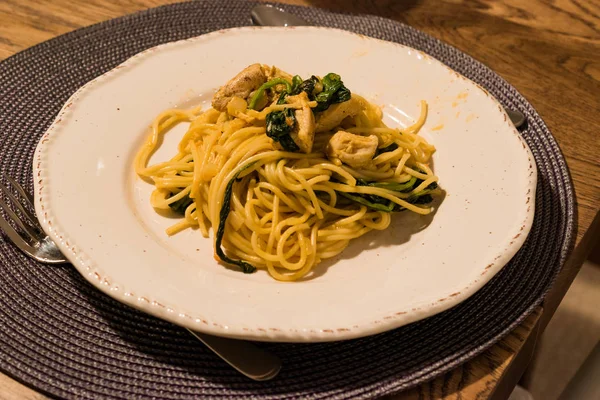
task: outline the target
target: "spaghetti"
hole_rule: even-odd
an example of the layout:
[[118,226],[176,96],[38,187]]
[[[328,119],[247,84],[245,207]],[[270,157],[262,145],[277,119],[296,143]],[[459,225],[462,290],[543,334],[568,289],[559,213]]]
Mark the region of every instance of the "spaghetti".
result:
[[[169,236],[188,228],[197,228],[208,239],[210,228],[214,231],[215,259],[237,266],[244,272],[252,272],[257,268],[266,269],[273,278],[283,281],[293,281],[305,276],[322,260],[336,256],[346,248],[351,240],[374,230],[385,230],[391,222],[391,213],[406,210],[423,215],[431,213],[432,194],[436,191],[438,179],[429,166],[435,148],[417,134],[427,117],[427,103],[421,102],[421,114],[415,124],[405,129],[388,128],[383,122],[381,109],[348,90],[336,74],[302,80],[273,67],[254,64],[241,72],[218,91],[210,109],[167,110],[154,119],[150,134],[135,159],[135,171],[139,176],[152,182],[156,186],[149,201],[156,210],[172,210],[181,214],[182,219],[166,231]],[[178,146],[178,153],[168,161],[147,165],[163,134],[178,123],[189,123],[189,127]]]

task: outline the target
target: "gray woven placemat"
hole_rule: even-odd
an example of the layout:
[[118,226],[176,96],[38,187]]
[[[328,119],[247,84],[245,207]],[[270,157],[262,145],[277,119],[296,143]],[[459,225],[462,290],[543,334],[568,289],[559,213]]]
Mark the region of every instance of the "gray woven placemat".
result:
[[[377,17],[334,14],[317,9],[283,6],[318,25],[340,28],[405,44],[424,51],[487,88],[505,105],[526,113],[529,127],[522,133],[534,154],[539,170],[535,223],[523,248],[493,280],[471,298],[447,312],[387,333],[345,342],[319,344],[264,344],[282,357],[284,368],[277,379],[261,384],[244,379],[182,329],[119,304],[91,287],[71,266],[55,267],[41,265],[24,256],[2,236],[0,240],[0,370],[39,391],[61,398],[153,398],[170,399],[198,397],[331,398],[367,398],[400,391],[448,370],[484,351],[523,320],[541,301],[573,245],[575,212],[573,191],[566,164],[550,132],[534,109],[517,91],[495,73],[463,53],[408,26]],[[240,0],[184,3],[156,8],[72,32],[17,54],[0,63],[0,176],[12,176],[32,190],[31,157],[38,141],[68,97],[84,83],[109,70],[137,52],[162,43],[192,37],[218,29],[250,25],[249,12],[254,3]]]

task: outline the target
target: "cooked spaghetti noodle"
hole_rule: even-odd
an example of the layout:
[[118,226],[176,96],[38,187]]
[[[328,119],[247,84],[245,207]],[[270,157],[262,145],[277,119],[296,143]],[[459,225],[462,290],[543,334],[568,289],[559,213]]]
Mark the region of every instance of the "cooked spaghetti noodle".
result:
[[[169,236],[188,228],[198,228],[206,239],[212,227],[217,260],[240,267],[245,272],[252,272],[256,268],[266,269],[276,280],[293,281],[306,275],[322,260],[336,256],[346,248],[351,240],[374,230],[384,230],[390,225],[392,212],[406,210],[424,215],[430,213],[431,193],[436,191],[438,179],[429,166],[435,148],[417,134],[427,117],[427,104],[421,101],[421,114],[415,124],[404,129],[389,128],[383,123],[381,109],[348,90],[337,75],[329,74],[323,78],[312,77],[304,81],[274,68],[256,64],[247,68],[218,91],[211,109],[167,110],[154,119],[150,134],[135,159],[135,172],[155,185],[150,201],[156,210],[173,210],[182,214],[182,219],[166,231]],[[178,145],[178,153],[168,161],[147,165],[163,134],[178,123],[191,124]],[[236,92],[235,84],[248,84],[245,74],[253,68],[265,76]]]

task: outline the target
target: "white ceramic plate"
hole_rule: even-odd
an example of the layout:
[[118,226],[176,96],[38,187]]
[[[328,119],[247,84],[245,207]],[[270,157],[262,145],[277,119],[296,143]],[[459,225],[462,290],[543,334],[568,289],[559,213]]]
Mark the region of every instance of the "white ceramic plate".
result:
[[[243,28],[221,31],[147,50],[84,86],[69,100],[38,145],[34,158],[36,210],[45,230],[74,265],[96,287],[123,303],[185,327],[218,335],[259,340],[308,342],[348,339],[386,331],[446,310],[469,297],[495,275],[519,249],[532,226],[536,173],[533,156],[499,104],[484,90],[427,55],[410,48],[334,29],[305,27],[301,28]],[[419,100],[427,100],[431,110],[422,134],[437,147],[433,165],[446,195],[432,219],[404,213],[394,215],[392,227],[383,232],[373,232],[355,241],[339,258],[321,264],[312,279],[294,283],[276,282],[264,270],[248,276],[215,263],[211,241],[190,230],[169,239],[163,230],[174,221],[157,215],[149,205],[151,186],[134,176],[132,162],[153,118],[166,108],[208,104],[215,90],[245,66],[257,62],[271,64],[304,77],[336,71],[353,91],[383,106],[387,122],[393,126],[408,126],[419,114]],[[184,130],[183,126],[169,133],[162,148],[153,160],[169,157]]]

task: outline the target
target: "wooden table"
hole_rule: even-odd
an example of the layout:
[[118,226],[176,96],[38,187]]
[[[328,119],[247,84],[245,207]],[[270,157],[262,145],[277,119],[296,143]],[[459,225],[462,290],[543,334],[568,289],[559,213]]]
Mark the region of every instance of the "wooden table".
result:
[[[514,85],[537,109],[555,136],[567,160],[575,185],[578,212],[576,245],[545,304],[505,339],[472,361],[439,378],[394,397],[398,399],[437,399],[506,398],[522,374],[532,355],[537,333],[545,327],[591,249],[592,241],[600,232],[600,181],[598,117],[600,112],[600,3],[596,0],[533,0],[471,1],[449,0],[375,0],[367,1],[326,0],[282,0],[286,3],[317,6],[336,11],[347,11],[373,14],[402,21],[430,34],[466,52],[486,64]],[[0,5],[0,60],[37,43],[84,26],[151,7],[174,2],[170,0],[57,0],[41,2],[34,0],[1,0]],[[0,373],[0,399],[42,399],[46,398]]]

